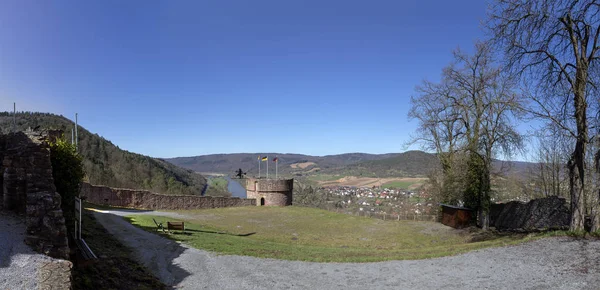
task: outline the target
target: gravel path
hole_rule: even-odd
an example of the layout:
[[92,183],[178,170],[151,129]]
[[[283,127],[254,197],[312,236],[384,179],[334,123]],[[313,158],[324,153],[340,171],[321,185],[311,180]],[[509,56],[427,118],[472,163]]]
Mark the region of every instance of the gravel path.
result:
[[[70,285],[61,280],[69,277],[68,270],[63,268],[65,263],[70,264],[64,260],[54,259],[49,257],[35,252],[28,246],[24,243],[25,229],[24,218],[15,216],[11,213],[0,211],[0,289],[51,289],[49,287],[55,287],[53,289],[69,289]],[[67,271],[66,277],[61,273],[55,273],[56,270],[63,271]]]
[[[567,238],[548,238],[516,246],[484,249],[452,257],[410,261],[394,261],[371,263],[318,263],[255,258],[253,257],[220,255],[188,247],[134,227],[118,216],[131,215],[131,211],[111,211],[105,213],[95,212],[96,217],[109,231],[134,249],[142,262],[154,272],[161,281],[175,288],[184,289],[428,289],[436,288],[459,289],[600,289],[600,241],[578,240]],[[161,212],[145,212],[150,214],[175,216]]]

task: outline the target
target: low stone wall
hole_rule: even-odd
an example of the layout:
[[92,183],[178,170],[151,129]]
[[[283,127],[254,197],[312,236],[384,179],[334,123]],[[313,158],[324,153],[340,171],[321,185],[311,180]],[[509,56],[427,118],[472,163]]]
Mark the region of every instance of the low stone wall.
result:
[[231,197],[216,197],[204,196],[182,195],[166,195],[154,193],[144,190],[140,190],[116,188],[112,188],[104,186],[92,185],[88,183],[83,183],[81,187],[81,195],[87,201],[96,204],[139,209],[161,210],[175,210],[204,209],[230,207],[252,206],[256,205],[256,199],[246,199]]
[[494,226],[499,230],[527,231],[548,230],[568,229],[570,221],[570,211],[564,198],[553,196],[545,198],[535,199],[525,203],[515,201],[503,204],[498,204],[492,205],[490,213],[490,226]]

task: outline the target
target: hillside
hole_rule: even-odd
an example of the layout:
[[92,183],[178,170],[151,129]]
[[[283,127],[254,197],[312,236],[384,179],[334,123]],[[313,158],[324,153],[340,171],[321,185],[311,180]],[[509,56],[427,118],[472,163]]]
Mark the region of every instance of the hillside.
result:
[[324,170],[323,173],[327,173],[345,176],[352,176],[387,177],[422,177],[438,166],[438,161],[436,155],[420,151],[408,151],[396,155],[396,156],[378,160],[373,160],[351,164],[340,168],[333,168],[328,170]]
[[[274,174],[274,163],[272,160],[276,155],[278,158],[278,170],[280,174],[288,175],[303,174],[342,167],[360,162],[385,159],[399,155],[397,154],[381,154],[351,153],[335,155],[321,156],[314,156],[298,154],[256,153],[237,153],[235,154],[218,154],[189,157],[181,157],[165,159],[167,161],[179,166],[193,170],[197,172],[206,172],[223,173],[232,175],[235,170],[241,168],[251,176],[258,174],[258,156],[269,156],[269,161],[270,173]],[[266,171],[266,162],[261,162],[261,169],[263,175]]]
[[[145,189],[164,194],[188,194],[197,195],[202,193],[207,182],[204,177],[189,170],[178,167],[162,160],[130,152],[123,150],[97,134],[93,134],[79,126],[79,152],[84,158],[84,166],[87,175],[86,179],[91,183],[115,187]],[[37,130],[54,129],[62,129],[70,140],[71,129],[73,128],[73,122],[62,116],[45,113],[17,113],[17,130],[24,130],[38,127]],[[12,115],[5,112],[0,112],[0,133],[9,133],[12,127]],[[211,194],[210,190],[208,194],[219,195],[227,195],[227,193],[215,192]]]
[[[436,155],[415,150],[402,153],[379,154],[351,153],[345,154],[322,156],[314,156],[298,154],[283,154],[269,153],[269,173],[274,175],[274,164],[272,160],[274,156],[278,156],[279,160],[278,171],[281,176],[310,176],[314,180],[324,181],[338,179],[345,176],[370,177],[377,178],[400,177],[424,177],[439,165]],[[242,168],[250,176],[256,176],[258,172],[258,153],[238,153],[234,154],[218,154],[189,157],[181,157],[166,159],[165,160],[179,166],[199,172],[223,173],[232,176],[237,168]],[[496,173],[509,173],[521,176],[527,175],[534,163],[522,162],[507,162],[495,160],[493,166]],[[261,162],[261,175],[264,176],[266,172],[266,162]]]

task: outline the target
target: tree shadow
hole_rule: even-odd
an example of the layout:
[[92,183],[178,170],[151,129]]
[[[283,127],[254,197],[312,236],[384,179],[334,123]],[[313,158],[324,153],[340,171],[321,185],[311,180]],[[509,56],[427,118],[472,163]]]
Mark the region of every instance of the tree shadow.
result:
[[[224,232],[215,231],[203,230],[190,229],[186,229],[185,232],[193,232],[200,233],[213,234],[226,235],[242,237],[247,237],[256,234],[256,232],[252,232],[244,234],[235,234]],[[175,234],[185,234],[182,232],[172,232]],[[191,234],[192,233],[188,234],[191,235]]]
[[[179,284],[187,277],[192,274],[173,261],[189,249],[163,235],[152,233],[157,229],[150,227],[140,227],[134,226],[131,222],[131,218],[118,215],[109,212],[102,212],[96,211],[94,214],[98,222],[103,225],[110,234],[122,243],[133,250],[138,261],[150,270],[154,276],[169,287],[173,287]],[[132,211],[133,214],[141,211]]]
[[[185,231],[177,230],[169,230],[165,228],[161,229],[156,226],[146,226],[138,224],[134,226],[149,232],[154,232],[158,234],[168,238],[169,235],[183,235],[190,236],[194,233],[210,234],[225,235],[243,237],[247,237],[256,234],[256,232],[252,232],[243,234],[236,234],[220,231],[203,230],[186,228]],[[132,225],[134,222],[134,218],[126,216],[121,217]],[[155,221],[162,225],[166,224],[166,221],[157,220]]]

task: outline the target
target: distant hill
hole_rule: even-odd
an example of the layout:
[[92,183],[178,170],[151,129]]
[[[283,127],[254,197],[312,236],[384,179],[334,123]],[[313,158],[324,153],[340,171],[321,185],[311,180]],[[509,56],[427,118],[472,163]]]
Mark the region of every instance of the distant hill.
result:
[[[78,130],[79,140],[79,152],[84,158],[84,165],[88,180],[93,184],[104,185],[114,187],[145,189],[164,194],[185,194],[198,195],[202,193],[207,182],[204,177],[190,170],[181,168],[163,160],[129,152],[121,149],[99,135],[91,133],[80,126]],[[29,113],[17,113],[17,130],[23,130],[37,127],[37,130],[54,129],[62,129],[70,140],[73,122],[65,117],[46,113]],[[12,115],[5,112],[0,112],[0,133],[9,133],[12,127]],[[227,193],[213,192],[214,195],[227,195]]]
[[[273,158],[278,156],[278,170],[280,174],[299,174],[342,167],[360,162],[385,159],[399,155],[394,153],[388,154],[379,154],[351,153],[335,155],[321,156],[314,156],[298,154],[259,153],[238,153],[234,154],[218,154],[189,157],[181,157],[165,159],[167,161],[179,166],[199,172],[210,172],[231,174],[240,167],[250,175],[258,175],[258,156],[269,156],[270,175],[274,173],[274,165]],[[261,169],[263,175],[266,171],[266,162],[261,162]]]
[[[269,156],[270,175],[274,173],[273,157],[277,156],[279,160],[278,170],[281,175],[310,175],[318,173],[335,174],[333,175],[372,176],[384,177],[391,176],[423,176],[438,164],[435,155],[419,151],[409,151],[404,153],[377,154],[355,153],[321,156],[315,156],[296,154],[263,154],[262,156]],[[211,172],[231,174],[240,167],[250,175],[258,175],[258,153],[238,153],[236,154],[220,154],[164,159],[174,164],[200,172]],[[266,164],[262,161],[261,166],[262,176],[266,171]]]
[[[322,156],[314,156],[298,154],[283,154],[269,153],[269,167],[270,174],[274,174],[274,164],[272,160],[274,156],[278,156],[279,160],[278,171],[280,175],[289,176],[308,176],[318,174],[325,174],[333,176],[358,176],[383,178],[384,177],[424,177],[440,164],[435,154],[415,150],[402,153],[374,154],[356,153]],[[238,153],[234,154],[218,154],[189,157],[181,157],[166,159],[165,160],[179,166],[199,172],[209,172],[233,175],[235,170],[241,168],[250,176],[256,176],[258,172],[258,153]],[[523,162],[506,162],[495,160],[494,165],[495,172],[507,172],[518,175],[524,175],[528,173],[533,163]],[[266,171],[266,162],[261,162],[261,175],[264,176]]]
[[338,175],[351,176],[387,177],[422,177],[426,175],[438,166],[438,160],[435,154],[432,154],[421,151],[407,151],[407,152],[396,154],[396,156],[383,159],[360,162],[348,165],[341,168],[335,168],[328,170],[324,170],[323,173],[329,173]]

